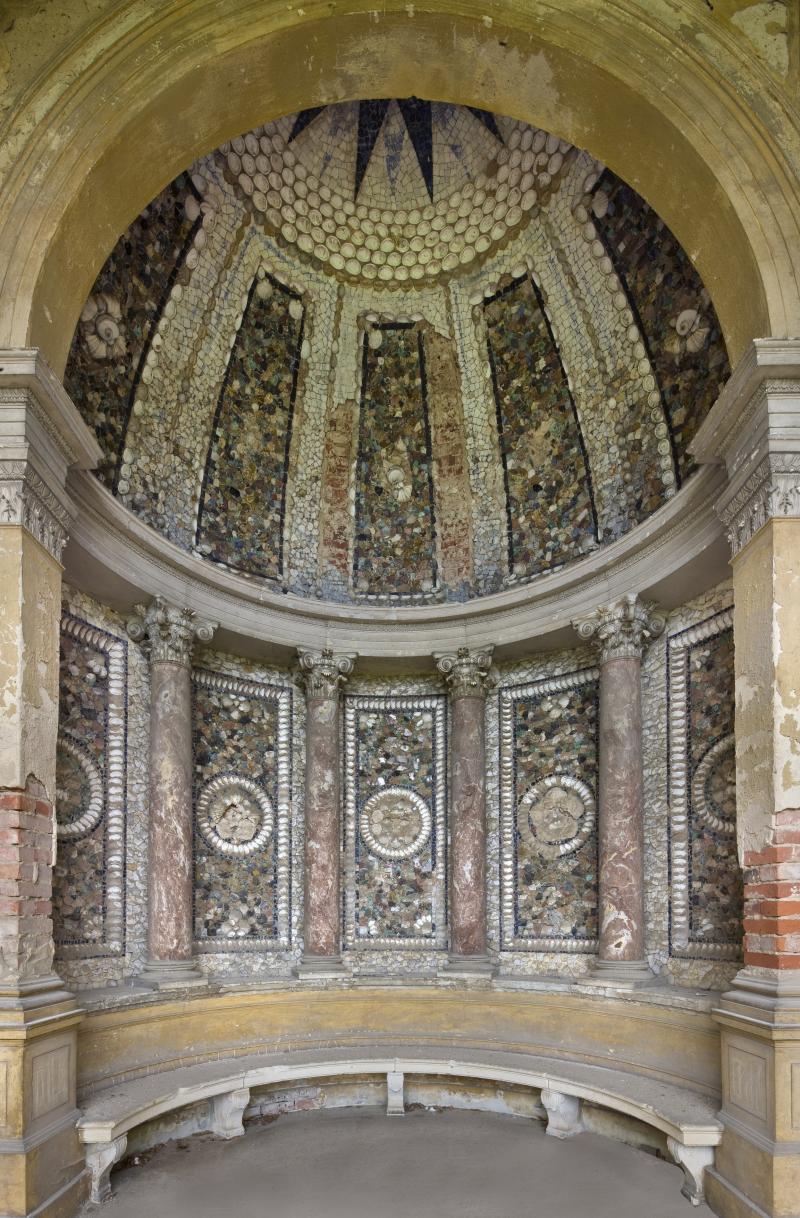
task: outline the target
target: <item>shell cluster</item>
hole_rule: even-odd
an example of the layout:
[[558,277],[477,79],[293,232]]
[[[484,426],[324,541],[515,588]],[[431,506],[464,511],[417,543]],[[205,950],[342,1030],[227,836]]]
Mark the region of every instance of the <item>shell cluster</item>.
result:
[[421,284],[457,271],[501,244],[531,217],[552,191],[571,151],[571,144],[526,124],[515,125],[489,168],[448,195],[412,208],[377,208],[341,195],[309,171],[283,136],[271,126],[256,129],[221,146],[228,170],[256,214],[287,244],[346,278],[384,283],[388,286]]

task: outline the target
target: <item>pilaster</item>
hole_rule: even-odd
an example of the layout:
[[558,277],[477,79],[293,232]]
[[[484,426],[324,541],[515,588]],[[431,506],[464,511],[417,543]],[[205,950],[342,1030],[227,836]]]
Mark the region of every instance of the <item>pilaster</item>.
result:
[[99,447],[63,389],[35,349],[0,350],[0,587],[2,591],[2,627],[0,631],[0,670],[3,705],[0,720],[0,1212],[4,1215],[53,1215],[74,1210],[85,1194],[83,1160],[77,1138],[75,1094],[76,1030],[82,1014],[53,971],[52,874],[55,850],[56,747],[58,720],[61,556],[74,510],[65,487],[69,467],[91,468],[100,457]]
[[731,543],[734,595],[736,722],[737,840],[745,880],[744,966],[714,1012],[721,1028],[724,1137],[708,1179],[708,1201],[721,1216],[786,1218],[797,1214],[800,1190],[800,699],[800,340],[756,340],[742,360],[694,440],[692,449],[699,462],[722,464],[729,482],[716,505]]

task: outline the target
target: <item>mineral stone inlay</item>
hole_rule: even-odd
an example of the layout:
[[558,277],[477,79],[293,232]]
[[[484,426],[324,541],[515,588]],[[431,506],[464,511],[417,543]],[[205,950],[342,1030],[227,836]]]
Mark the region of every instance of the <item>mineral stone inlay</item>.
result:
[[353,694],[345,698],[345,941],[348,947],[445,947],[446,861],[445,837],[446,743],[446,701],[444,697],[371,698]]
[[671,877],[670,929],[672,954],[692,958],[737,959],[741,951],[743,886],[736,845],[736,775],[735,768],[733,635],[730,611],[725,611],[668,639],[670,718],[670,755]]
[[225,376],[214,421],[200,504],[197,532],[197,548],[203,556],[250,574],[279,579],[283,571],[283,540],[288,462],[304,328],[304,309],[301,299],[263,271],[254,281]]
[[65,615],[61,627],[60,703],[56,775],[56,823],[58,847],[53,874],[53,905],[54,935],[60,957],[121,954],[124,946],[124,902],[126,755],[127,647],[125,641],[76,617]]
[[598,935],[597,844],[595,814],[598,756],[598,672],[591,669],[544,679],[527,686],[507,687],[500,692],[502,947],[515,950],[591,952],[595,949]]
[[695,468],[686,448],[731,372],[719,323],[709,296],[691,262],[667,226],[628,185],[606,171],[596,187],[593,206],[594,224],[607,248],[639,320],[670,425],[674,456],[668,449],[661,456],[665,463],[676,461],[681,481]]
[[415,326],[374,326],[364,334],[359,448],[357,466],[355,534],[353,577],[355,593],[404,596],[432,593],[437,583],[436,546],[431,445],[426,386],[424,338]]
[[194,915],[195,937],[201,948],[226,951],[256,946],[285,946],[288,938],[288,922],[290,690],[203,670],[193,672],[195,793]]
[[559,565],[591,549],[597,539],[591,484],[583,441],[572,398],[538,288],[527,276],[503,289],[484,306],[506,492],[508,560],[509,570],[516,577],[528,577]]

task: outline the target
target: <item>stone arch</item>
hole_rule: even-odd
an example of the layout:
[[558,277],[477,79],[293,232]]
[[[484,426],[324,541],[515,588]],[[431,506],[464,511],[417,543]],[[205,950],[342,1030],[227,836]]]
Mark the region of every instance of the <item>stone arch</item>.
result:
[[[653,15],[576,0],[568,5],[501,0],[488,16],[479,6],[436,0],[434,12],[392,1],[379,12],[362,3],[327,15],[241,0],[187,5],[130,4],[107,21],[99,20],[29,91],[12,125],[7,146],[10,162],[0,225],[0,265],[4,266],[0,311],[0,346],[39,345],[56,371],[62,371],[71,334],[95,274],[118,236],[143,206],[194,157],[250,126],[310,104],[360,97],[416,94],[485,107],[535,123],[589,149],[638,190],[668,223],[696,264],[715,301],[733,363],[753,336],[795,334],[800,328],[798,191],[771,131],[782,129],[781,104],[767,74],[711,23],[694,44],[677,10]],[[759,131],[748,103],[757,95],[765,121]],[[707,19],[694,15],[695,30]]]

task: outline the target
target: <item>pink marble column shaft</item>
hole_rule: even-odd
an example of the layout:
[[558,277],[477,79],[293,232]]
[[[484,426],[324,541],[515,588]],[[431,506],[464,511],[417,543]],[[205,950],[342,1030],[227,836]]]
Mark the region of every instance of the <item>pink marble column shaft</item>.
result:
[[148,650],[151,663],[148,888],[148,933],[149,961],[142,979],[158,987],[160,983],[169,986],[201,979],[194,968],[192,913],[193,879],[193,848],[191,651],[195,638],[210,641],[216,625],[196,620],[192,611],[171,606],[157,596],[148,607],[138,605],[127,626],[129,635]]
[[304,949],[300,973],[339,966],[340,958],[340,801],[339,690],[353,668],[353,657],[333,654],[328,648],[320,652],[303,651],[298,654],[306,686],[305,847],[304,908]]
[[641,697],[641,659],[645,644],[664,630],[664,619],[632,594],[617,602],[600,608],[574,625],[582,638],[596,637],[600,645],[599,795],[598,807],[599,917],[598,970],[610,978],[635,983],[651,976],[646,960],[645,919],[644,826]]
[[485,701],[486,683],[491,661],[491,652],[460,648],[456,654],[437,657],[437,666],[449,687],[451,703],[450,778],[450,963],[455,967],[465,966],[482,970],[488,969],[486,913]]

